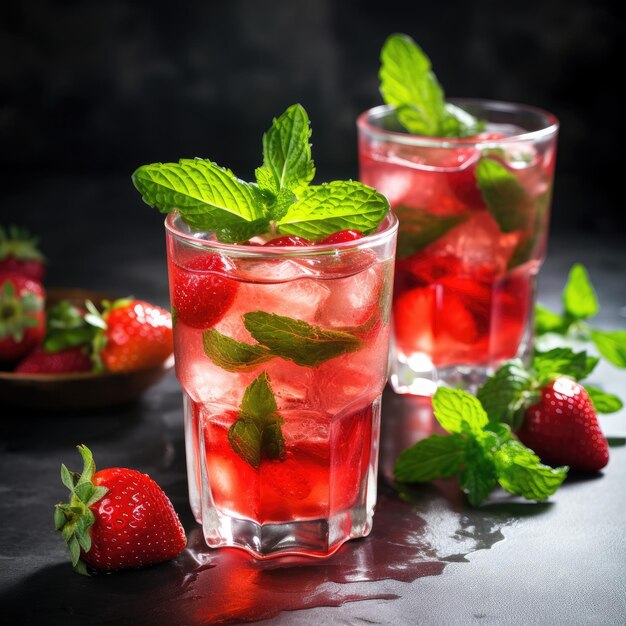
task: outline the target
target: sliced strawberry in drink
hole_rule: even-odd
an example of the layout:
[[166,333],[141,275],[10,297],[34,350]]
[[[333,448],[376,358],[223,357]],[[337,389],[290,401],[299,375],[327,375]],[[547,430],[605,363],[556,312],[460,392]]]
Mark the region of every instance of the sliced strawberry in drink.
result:
[[465,344],[471,344],[478,340],[479,333],[475,317],[469,309],[465,300],[460,296],[447,290],[443,290],[437,311],[437,315],[435,324],[436,330],[436,334],[445,333],[459,342]]
[[418,283],[424,285],[431,285],[437,282],[443,277],[458,274],[462,268],[462,260],[453,255],[442,255],[436,254],[418,253],[405,262],[405,266]]
[[272,239],[268,241],[263,245],[266,247],[302,247],[309,246],[313,245],[312,242],[305,238],[299,236],[293,235],[284,235]]
[[332,244],[338,244],[357,240],[363,238],[363,234],[359,231],[350,229],[346,229],[333,233],[320,241],[319,243],[323,245]]
[[421,352],[432,353],[434,345],[433,324],[435,313],[435,290],[429,287],[412,289],[398,296],[394,303],[393,310],[394,330],[398,348],[407,354],[414,352]]
[[260,477],[264,484],[272,489],[281,496],[288,499],[303,500],[310,495],[312,487],[306,476],[302,471],[297,460],[293,458],[292,454],[288,452],[287,457],[284,461],[276,460],[263,460],[260,466]]
[[225,314],[234,302],[238,286],[238,283],[221,275],[229,269],[220,254],[210,253],[209,254],[191,259],[184,267],[173,265],[172,270],[173,275],[171,279],[173,284],[172,304],[180,321],[195,328],[204,329],[214,326]]

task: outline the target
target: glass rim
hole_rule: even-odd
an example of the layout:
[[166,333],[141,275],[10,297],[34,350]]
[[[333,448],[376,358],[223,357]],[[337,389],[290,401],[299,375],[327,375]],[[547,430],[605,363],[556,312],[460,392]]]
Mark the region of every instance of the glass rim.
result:
[[[252,258],[275,257],[287,258],[294,257],[307,257],[322,256],[365,248],[371,248],[387,240],[397,232],[399,224],[398,218],[390,208],[379,226],[380,230],[356,240],[330,244],[316,244],[309,246],[279,246],[269,247],[257,244],[236,244],[220,242],[215,240],[210,241],[197,238],[191,233],[183,232],[175,223],[180,216],[179,211],[172,211],[165,217],[164,224],[167,232],[179,241],[198,249],[221,253],[231,256]],[[212,231],[195,231],[199,233]]]
[[556,134],[559,128],[559,121],[553,113],[539,107],[513,102],[475,98],[452,98],[446,101],[459,107],[463,104],[474,105],[481,105],[500,112],[524,112],[531,113],[544,119],[546,124],[539,129],[505,137],[501,139],[487,139],[473,140],[469,138],[440,138],[382,129],[371,122],[396,109],[395,105],[384,104],[369,108],[357,116],[357,126],[359,133],[378,140],[419,147],[450,148],[496,145],[503,143],[537,141]]

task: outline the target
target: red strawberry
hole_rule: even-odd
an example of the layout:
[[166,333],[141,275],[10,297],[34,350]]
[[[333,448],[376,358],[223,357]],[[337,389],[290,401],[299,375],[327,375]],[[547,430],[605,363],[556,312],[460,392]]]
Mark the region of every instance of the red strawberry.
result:
[[24,276],[5,273],[0,275],[0,361],[17,361],[29,353],[43,340],[45,333],[45,315],[44,311],[45,291],[41,284]]
[[54,352],[49,352],[44,347],[39,346],[19,363],[14,373],[29,374],[53,374],[83,372],[87,372],[93,370],[93,362],[89,355],[82,349],[78,347],[64,349]]
[[170,278],[172,286],[172,303],[178,319],[182,322],[195,328],[204,329],[211,328],[222,318],[234,302],[239,283],[224,276],[228,269],[225,261],[219,254],[211,253],[200,257],[197,257],[188,262],[185,267],[173,266],[172,273]]
[[280,247],[285,246],[300,247],[311,246],[312,242],[302,237],[291,235],[285,235],[270,240],[263,245],[269,247]]
[[147,475],[135,470],[116,467],[97,472],[90,450],[82,444],[78,449],[85,463],[81,476],[70,471],[62,464],[61,475],[63,483],[71,490],[70,504],[56,504],[54,517],[55,529],[61,532],[68,545],[75,570],[87,574],[85,563],[98,570],[117,570],[127,568],[139,568],[175,558],[186,546],[186,536],[175,509],[165,493],[156,482]]
[[609,461],[608,443],[600,428],[593,405],[584,387],[567,377],[560,377],[542,388],[539,401],[526,409],[523,423],[517,434],[520,440],[531,449],[545,462],[556,465],[568,465],[573,469],[594,472],[603,468]]
[[281,496],[285,498],[297,500],[302,500],[306,498],[310,495],[312,487],[309,481],[296,460],[290,457],[289,452],[285,461],[275,460],[263,460],[259,469],[262,482],[267,485]]
[[8,272],[22,275],[41,283],[44,279],[45,273],[45,258],[37,246],[39,240],[31,236],[27,230],[11,225],[7,230],[0,226],[0,272]]
[[145,301],[132,299],[123,299],[106,306],[102,318],[104,328],[94,341],[95,353],[100,358],[105,369],[111,372],[128,372],[155,367],[163,363],[173,352],[172,318],[169,311]]
[[338,244],[356,240],[363,238],[363,234],[359,231],[350,229],[346,229],[333,233],[320,241],[319,243],[323,245],[330,244]]

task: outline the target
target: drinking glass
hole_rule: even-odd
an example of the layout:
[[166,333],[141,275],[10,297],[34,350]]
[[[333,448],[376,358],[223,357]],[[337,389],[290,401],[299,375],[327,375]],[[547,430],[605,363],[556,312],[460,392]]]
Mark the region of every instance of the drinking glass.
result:
[[522,104],[480,100],[456,100],[452,103],[485,122],[484,131],[469,138],[438,138],[413,135],[401,129],[394,107],[383,104],[362,113],[357,119],[360,180],[387,196],[399,220],[393,304],[393,322],[389,379],[394,392],[432,395],[439,384],[474,390],[501,362],[514,357],[526,359],[531,351],[536,278],[545,256],[554,175],[558,127],[557,117],[546,111]]
[[[275,247],[219,243],[211,234],[191,231],[175,212],[165,220],[171,302],[173,306],[176,373],[183,391],[186,452],[191,507],[209,547],[241,547],[259,558],[295,554],[324,557],[333,553],[347,539],[366,536],[371,530],[376,497],[381,393],[387,381],[392,287],[397,220],[390,211],[376,233],[354,241],[330,245]],[[220,311],[220,319],[208,329],[187,321],[178,306],[191,307],[193,321],[204,311]]]

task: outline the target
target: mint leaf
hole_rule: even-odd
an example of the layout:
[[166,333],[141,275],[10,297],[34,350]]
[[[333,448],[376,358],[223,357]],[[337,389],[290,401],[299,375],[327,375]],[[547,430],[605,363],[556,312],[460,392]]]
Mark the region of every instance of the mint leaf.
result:
[[568,324],[567,320],[562,316],[553,312],[539,304],[535,305],[534,317],[535,333],[540,335],[552,332],[561,334],[566,331]]
[[568,469],[567,467],[552,468],[542,464],[537,456],[517,440],[510,440],[502,445],[495,453],[494,457],[498,481],[503,488],[513,494],[522,496],[528,499],[542,501],[554,493],[566,478]]
[[257,183],[275,194],[285,188],[297,194],[306,188],[315,175],[315,168],[312,160],[309,139],[311,135],[310,123],[307,113],[301,105],[293,104],[279,117],[274,119],[271,128],[263,135],[263,153],[264,157],[263,168],[272,173],[273,183],[268,182],[265,172],[257,173]]
[[194,226],[201,224],[203,229],[212,230],[240,225],[244,222],[252,222],[265,217],[258,193],[252,186],[236,178],[231,171],[220,167],[211,161],[199,159],[182,159],[177,163],[156,163],[139,167],[132,175],[133,183],[146,203],[165,213],[178,209],[185,222],[190,218],[194,221]]
[[368,234],[374,232],[389,210],[388,199],[374,189],[356,181],[334,181],[332,182],[307,188],[295,203],[288,208],[287,213],[277,222],[277,228],[280,233],[302,236],[311,240],[318,240],[340,230],[353,229]]
[[296,195],[289,189],[283,188],[277,194],[269,206],[268,210],[269,210],[271,219],[277,221],[283,218],[287,213],[289,209],[297,200]]
[[258,424],[254,420],[250,420],[243,418],[238,418],[230,427],[228,433],[228,439],[231,446],[235,452],[245,461],[255,468],[259,467],[261,459],[261,431]]
[[421,440],[401,453],[396,461],[394,468],[394,477],[400,482],[426,482],[438,478],[446,478],[459,473],[461,467],[465,459],[466,440],[458,434],[452,435],[433,435]]
[[283,460],[285,455],[285,443],[281,428],[284,421],[277,411],[277,405],[268,375],[264,371],[246,388],[242,401],[238,418],[229,429],[228,438],[233,449],[238,455],[252,466],[258,468],[262,458],[277,459]]
[[623,402],[618,396],[605,392],[598,388],[586,385],[584,387],[590,398],[597,413],[608,414],[620,411],[623,407]]
[[509,233],[526,227],[528,218],[528,197],[524,188],[514,174],[496,160],[488,158],[480,158],[476,166],[476,174],[477,184],[482,194],[488,209],[503,233]]
[[203,343],[204,351],[208,358],[221,368],[231,372],[239,372],[252,370],[262,363],[274,358],[271,352],[262,346],[239,342],[213,329],[203,332]]
[[459,483],[466,493],[468,500],[472,506],[479,506],[489,495],[493,491],[497,484],[497,480],[495,464],[493,454],[488,450],[481,446],[475,438],[469,437],[466,443],[466,453],[465,463],[459,477]]
[[508,424],[515,429],[520,421],[520,412],[533,382],[531,377],[518,358],[502,365],[477,391],[477,397],[492,421]]
[[420,251],[444,235],[451,229],[466,220],[467,216],[436,216],[421,210],[400,205],[393,208],[402,225],[402,229],[398,231],[397,242],[397,258],[406,258]]
[[439,387],[433,396],[432,401],[434,415],[438,422],[448,433],[479,434],[489,421],[486,413],[478,399],[465,391]]
[[575,352],[569,348],[555,348],[545,352],[535,351],[532,363],[532,367],[535,371],[536,377],[540,385],[550,381],[559,376],[568,376],[578,381],[584,379],[593,371],[599,360],[598,358],[588,356],[585,351]]
[[269,192],[270,196],[274,196],[278,193],[279,189],[273,174],[272,170],[266,167],[259,167],[255,169],[255,177],[258,187],[262,190]]
[[307,323],[301,320],[260,311],[246,313],[243,317],[245,327],[255,340],[270,350],[273,355],[292,361],[301,366],[315,367],[328,360],[344,354],[358,350],[362,345],[361,340],[351,334],[346,332],[327,330]]
[[599,311],[599,307],[596,294],[586,270],[582,264],[576,263],[571,267],[563,293],[563,300],[564,312],[572,318],[576,320],[587,319],[596,315]]
[[626,367],[626,331],[606,331],[591,329],[591,339],[602,356],[615,365],[621,368]]
[[434,136],[440,133],[440,121],[445,115],[445,101],[443,91],[431,69],[430,60],[421,49],[409,36],[402,34],[393,34],[387,38],[382,48],[380,57],[381,63],[379,74],[381,94],[385,103],[398,107],[398,119],[411,133]]

